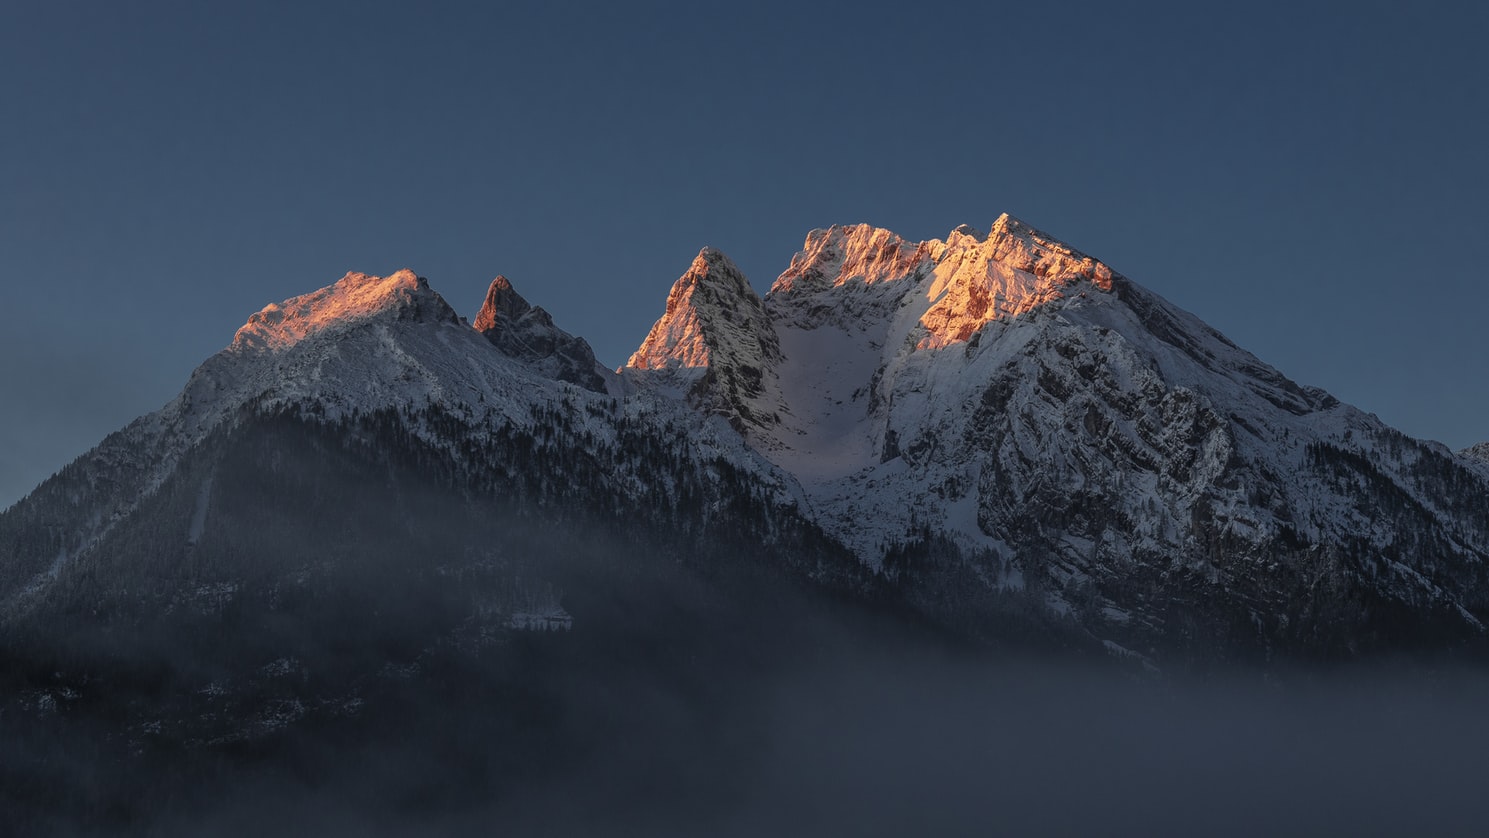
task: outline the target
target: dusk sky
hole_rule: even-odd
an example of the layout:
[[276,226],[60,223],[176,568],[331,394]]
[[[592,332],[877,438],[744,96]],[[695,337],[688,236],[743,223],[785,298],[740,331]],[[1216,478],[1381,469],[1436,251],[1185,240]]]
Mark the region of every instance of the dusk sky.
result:
[[1008,212],[1094,256],[1194,313],[1298,382],[1320,386],[1410,434],[1460,448],[1489,438],[1489,301],[1483,244],[1489,225],[1489,5],[1477,3],[1070,3],[394,4],[363,2],[276,4],[6,2],[0,11],[0,256],[8,275],[0,320],[0,508],[110,433],[173,398],[192,371],[263,305],[330,284],[350,269],[382,275],[409,266],[469,318],[498,272],[613,366],[622,363],[662,312],[668,289],[704,244],[727,252],[764,293],[812,228],[865,221],[919,241]]

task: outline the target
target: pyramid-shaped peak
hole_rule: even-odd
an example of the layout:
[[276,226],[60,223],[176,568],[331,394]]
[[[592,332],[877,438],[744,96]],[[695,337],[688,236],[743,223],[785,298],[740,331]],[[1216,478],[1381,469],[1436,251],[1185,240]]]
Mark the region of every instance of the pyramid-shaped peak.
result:
[[532,307],[514,288],[509,280],[503,275],[498,275],[491,283],[480,310],[473,324],[475,329],[484,333],[495,327],[500,322],[517,320],[529,312]]
[[991,227],[989,232],[1000,234],[1036,235],[1041,237],[1048,238],[1045,234],[1015,216],[1005,212],[1000,214]]
[[726,254],[716,248],[705,246],[699,252],[688,269],[678,281],[676,285],[706,282],[720,283],[744,290],[749,288],[749,284],[742,271]]
[[1034,227],[1004,212],[994,223],[987,238],[992,258],[1009,266],[1037,276],[1063,281],[1087,279],[1103,290],[1110,290],[1115,273],[1110,267]]
[[1061,240],[1005,212],[995,220],[987,237],[987,241],[1011,243],[1020,242],[1030,247],[1077,258],[1089,258],[1082,252]]
[[758,307],[759,297],[740,268],[723,252],[715,248],[704,246],[688,268],[673,285],[668,295],[665,319],[681,307],[698,305],[711,310],[722,304],[731,309],[735,300],[753,300],[753,304]]
[[656,391],[685,394],[693,405],[711,415],[723,416],[738,429],[766,426],[779,420],[772,410],[760,406],[767,390],[774,386],[774,366],[781,361],[780,347],[762,301],[740,269],[718,249],[704,247],[669,292],[666,310],[621,371],[633,386]]
[[669,292],[664,315],[656,323],[641,346],[626,363],[628,367],[652,369],[673,366],[701,369],[708,367],[717,348],[742,333],[754,335],[748,342],[768,341],[768,332],[761,300],[741,270],[724,254],[715,248],[704,247]]
[[480,311],[472,326],[505,355],[530,366],[544,376],[574,384],[596,392],[606,392],[606,382],[609,372],[598,364],[588,343],[556,326],[551,316],[541,307],[530,305],[515,289],[505,276],[499,275],[491,283]]

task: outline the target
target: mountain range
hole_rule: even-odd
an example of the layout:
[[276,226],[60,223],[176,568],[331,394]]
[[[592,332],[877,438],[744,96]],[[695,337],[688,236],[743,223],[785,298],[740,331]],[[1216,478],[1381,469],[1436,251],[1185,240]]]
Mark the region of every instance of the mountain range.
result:
[[725,254],[705,247],[668,293],[665,311],[624,367],[611,369],[500,276],[469,323],[416,273],[357,274],[254,313],[225,348],[202,364],[171,403],[115,432],[0,516],[0,616],[18,709],[89,706],[129,743],[243,744],[392,707],[408,679],[452,668],[499,695],[531,680],[532,655],[607,663],[727,655],[762,665],[825,618],[980,649],[1051,650],[1145,670],[1366,658],[1395,652],[1481,656],[1489,617],[1489,457],[1483,444],[1459,453],[1405,435],[1321,390],[1295,383],[1190,314],[1097,260],[1005,214],[985,232],[963,225],[942,239],[914,243],[867,224],[814,230],[763,298]]
[[[265,417],[290,415],[324,429],[383,420],[446,460],[440,468],[479,484],[514,464],[468,454],[502,435],[534,436],[543,448],[590,461],[599,490],[586,504],[677,507],[682,478],[652,471],[626,444],[633,434],[656,446],[680,437],[673,464],[718,491],[712,471],[724,466],[767,509],[810,528],[850,557],[851,573],[946,603],[923,608],[935,620],[980,597],[1018,594],[1038,611],[1119,653],[1157,659],[1168,648],[1348,655],[1429,636],[1448,644],[1478,638],[1489,615],[1489,525],[1483,445],[1455,455],[1439,445],[1413,440],[1317,389],[1296,384],[1197,319],[1092,258],[1006,215],[986,233],[963,226],[941,240],[915,243],[865,224],[814,231],[763,299],[726,255],[706,247],[668,294],[665,312],[623,368],[605,370],[588,347],[498,276],[471,326],[409,270],[383,278],[358,274],[253,314],[225,349],[200,366],[177,399],[112,436],[5,513],[1,613],[11,621],[77,596],[108,599],[109,579],[130,578],[141,569],[116,546],[126,533],[148,526],[155,596],[179,596],[187,554],[200,554],[221,519],[221,440],[250,432]],[[536,474],[538,503],[562,502],[577,474]],[[149,508],[174,495],[185,499],[172,520],[156,520]],[[212,584],[232,584],[241,568],[224,559]]]

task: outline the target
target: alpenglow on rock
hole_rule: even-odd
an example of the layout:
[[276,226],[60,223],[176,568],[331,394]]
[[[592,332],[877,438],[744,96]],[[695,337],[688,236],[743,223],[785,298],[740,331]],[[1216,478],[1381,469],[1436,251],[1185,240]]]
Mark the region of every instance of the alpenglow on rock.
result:
[[[1426,634],[1478,639],[1484,630],[1489,526],[1481,476],[1436,446],[1416,442],[1315,388],[1299,386],[1194,317],[1085,254],[1005,214],[987,233],[961,226],[944,240],[910,243],[888,231],[860,225],[813,231],[762,303],[778,354],[757,353],[744,362],[756,387],[746,398],[718,398],[751,445],[799,484],[815,521],[880,573],[917,586],[916,555],[939,549],[962,588],[934,594],[955,601],[982,587],[1022,593],[1116,648],[1144,655],[1176,631],[1221,644],[1302,645],[1321,653],[1344,655]],[[702,329],[686,350],[724,378],[738,355],[714,351]],[[672,331],[679,314],[671,306],[652,334]],[[768,331],[751,318],[749,335]]]
[[[359,473],[360,513],[407,526],[410,565],[459,579],[492,571],[493,521],[506,518],[649,544],[666,535],[665,555],[719,562],[760,561],[814,589],[908,611],[964,637],[991,642],[1031,636],[1153,661],[1301,656],[1353,657],[1398,648],[1452,649],[1482,643],[1489,614],[1489,471],[1476,456],[1413,440],[1320,390],[1296,384],[1197,319],[1091,257],[1005,214],[986,232],[961,226],[942,239],[916,243],[865,224],[814,230],[763,299],[726,255],[705,247],[672,288],[661,317],[618,375],[598,367],[588,346],[497,278],[471,328],[414,274],[359,275],[255,314],[231,346],[199,367],[177,401],[119,431],[0,518],[0,621],[21,626],[33,615],[126,603],[175,608],[199,590],[290,590],[347,567],[370,548],[357,526],[285,564],[231,546],[256,514],[302,520],[306,540],[330,538],[309,515],[320,468]],[[469,516],[425,547],[410,475],[422,474]],[[314,437],[301,462],[261,454],[292,433]],[[539,561],[500,591],[550,584]],[[583,598],[563,618],[584,631]],[[274,507],[280,497],[310,498],[293,510]],[[262,497],[265,510],[244,509],[244,497]],[[477,544],[461,544],[456,532],[482,533]]]
[[665,312],[623,369],[646,391],[682,395],[705,412],[725,416],[738,427],[774,425],[781,417],[757,407],[775,384],[768,378],[781,357],[776,334],[770,326],[758,295],[735,264],[716,249],[704,248],[670,290]]

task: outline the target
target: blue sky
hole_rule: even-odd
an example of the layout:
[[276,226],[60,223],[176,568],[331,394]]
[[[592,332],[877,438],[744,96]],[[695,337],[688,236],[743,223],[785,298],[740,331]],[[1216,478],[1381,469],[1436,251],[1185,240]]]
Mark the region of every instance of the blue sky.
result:
[[349,269],[380,274],[411,266],[469,317],[497,272],[593,345],[604,363],[620,364],[662,311],[668,289],[703,244],[728,252],[763,292],[813,227],[866,221],[920,240],[1009,212],[1099,258],[1206,320],[1296,380],[1321,386],[1409,433],[1460,447],[1489,438],[1489,338],[1482,249],[1488,222],[1489,6],[1466,3],[1115,4],[1111,3],[791,4],[255,4],[30,2],[0,5],[0,255],[8,275],[0,321],[0,505],[7,504],[112,430],[170,400],[192,370],[263,304],[327,285]]

